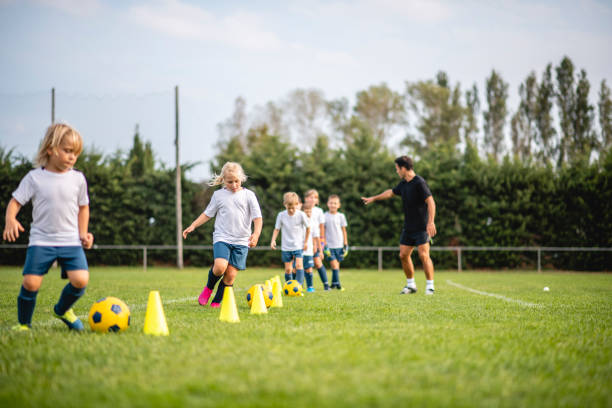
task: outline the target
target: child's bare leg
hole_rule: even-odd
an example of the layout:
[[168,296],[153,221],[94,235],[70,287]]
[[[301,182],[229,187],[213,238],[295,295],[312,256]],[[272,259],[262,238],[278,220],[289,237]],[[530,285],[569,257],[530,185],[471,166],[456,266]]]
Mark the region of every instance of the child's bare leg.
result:
[[291,262],[286,262],[284,263],[285,273],[285,281],[293,280],[292,279],[293,261],[289,261]]
[[304,284],[304,277],[303,258],[297,258],[295,259],[296,271],[296,278],[298,282],[302,285]]

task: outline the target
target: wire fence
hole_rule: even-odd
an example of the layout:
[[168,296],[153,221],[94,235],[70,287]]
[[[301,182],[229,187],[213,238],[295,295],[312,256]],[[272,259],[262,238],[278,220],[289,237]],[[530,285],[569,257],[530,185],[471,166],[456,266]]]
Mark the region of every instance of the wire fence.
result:
[[[457,272],[462,272],[463,268],[463,254],[467,252],[529,252],[537,254],[537,272],[542,272],[542,254],[548,252],[590,252],[611,253],[612,257],[612,247],[539,247],[521,246],[517,247],[507,246],[432,246],[429,251],[436,252],[450,252],[456,254],[457,264]],[[142,255],[142,266],[146,272],[148,265],[149,250],[165,250],[176,251],[177,245],[96,245],[91,249],[95,251],[110,250],[118,250],[141,251]],[[399,252],[399,247],[395,246],[351,246],[348,251],[354,251],[377,252],[377,267],[378,271],[383,271],[384,267],[383,262],[383,252]],[[184,245],[183,250],[211,251],[213,247],[210,245]],[[28,245],[11,245],[1,244],[0,249],[25,249]],[[264,246],[250,248],[250,251],[274,251],[270,247]]]

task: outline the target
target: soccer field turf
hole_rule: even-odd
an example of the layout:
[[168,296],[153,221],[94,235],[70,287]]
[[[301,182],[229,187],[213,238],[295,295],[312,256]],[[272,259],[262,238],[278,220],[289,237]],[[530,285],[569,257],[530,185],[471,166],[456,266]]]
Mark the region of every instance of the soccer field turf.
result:
[[[400,270],[382,272],[346,270],[340,275],[346,291],[323,292],[318,276],[314,276],[316,292],[297,298],[283,297],[284,306],[263,315],[250,315],[244,295],[250,286],[283,272],[279,269],[250,269],[239,274],[234,288],[241,322],[234,324],[219,321],[219,309],[198,306],[196,299],[206,278],[207,269],[131,268],[91,268],[91,280],[85,296],[74,307],[88,329],[83,334],[69,333],[64,325],[52,317],[52,308],[65,284],[56,268],[46,277],[38,297],[32,332],[14,332],[9,329],[16,321],[16,300],[21,280],[21,267],[1,267],[0,274],[0,406],[73,407],[102,406],[125,407],[186,406],[240,407],[401,406],[516,406],[541,407],[551,406],[612,407],[612,274],[571,273],[475,273],[437,272],[435,296],[424,296],[425,283],[421,269],[417,271],[418,294],[399,295],[405,281]],[[85,317],[94,301],[105,296],[118,296],[130,306],[132,317],[129,331],[117,334],[96,334],[90,331]],[[142,334],[149,290],[159,290],[170,332],[169,337],[155,337]]]

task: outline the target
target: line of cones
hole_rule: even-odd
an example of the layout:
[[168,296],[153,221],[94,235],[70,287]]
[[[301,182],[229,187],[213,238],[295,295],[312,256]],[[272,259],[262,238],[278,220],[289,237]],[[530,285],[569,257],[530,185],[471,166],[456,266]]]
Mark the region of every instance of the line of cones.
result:
[[[163,308],[159,291],[150,291],[147,304],[144,328],[143,330],[145,334],[159,336],[168,336],[169,332]],[[268,312],[263,295],[263,286],[268,291],[272,291],[273,299],[270,307],[275,308],[283,307],[282,296],[282,283],[278,275],[268,280],[263,284],[257,284],[250,310],[250,314],[265,314]],[[232,286],[227,286],[224,290],[223,299],[221,304],[219,320],[225,322],[236,323],[240,322],[234,292]]]
[[[283,307],[282,298],[281,281],[278,275],[267,281],[262,285],[257,284],[253,294],[253,299],[251,305],[250,314],[266,314],[268,312],[263,295],[262,287],[272,291],[273,297],[270,307],[278,308]],[[232,323],[236,323],[240,322],[233,287],[229,286],[224,289],[223,301],[222,300],[219,320]]]

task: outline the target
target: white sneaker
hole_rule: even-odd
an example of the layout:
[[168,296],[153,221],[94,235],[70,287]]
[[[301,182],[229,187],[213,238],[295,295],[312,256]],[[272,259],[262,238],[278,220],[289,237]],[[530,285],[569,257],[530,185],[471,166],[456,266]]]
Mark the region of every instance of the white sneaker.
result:
[[427,288],[425,292],[425,295],[433,295],[435,291],[433,288]]
[[412,287],[406,286],[401,290],[400,294],[413,294],[417,292],[417,288],[416,287]]

